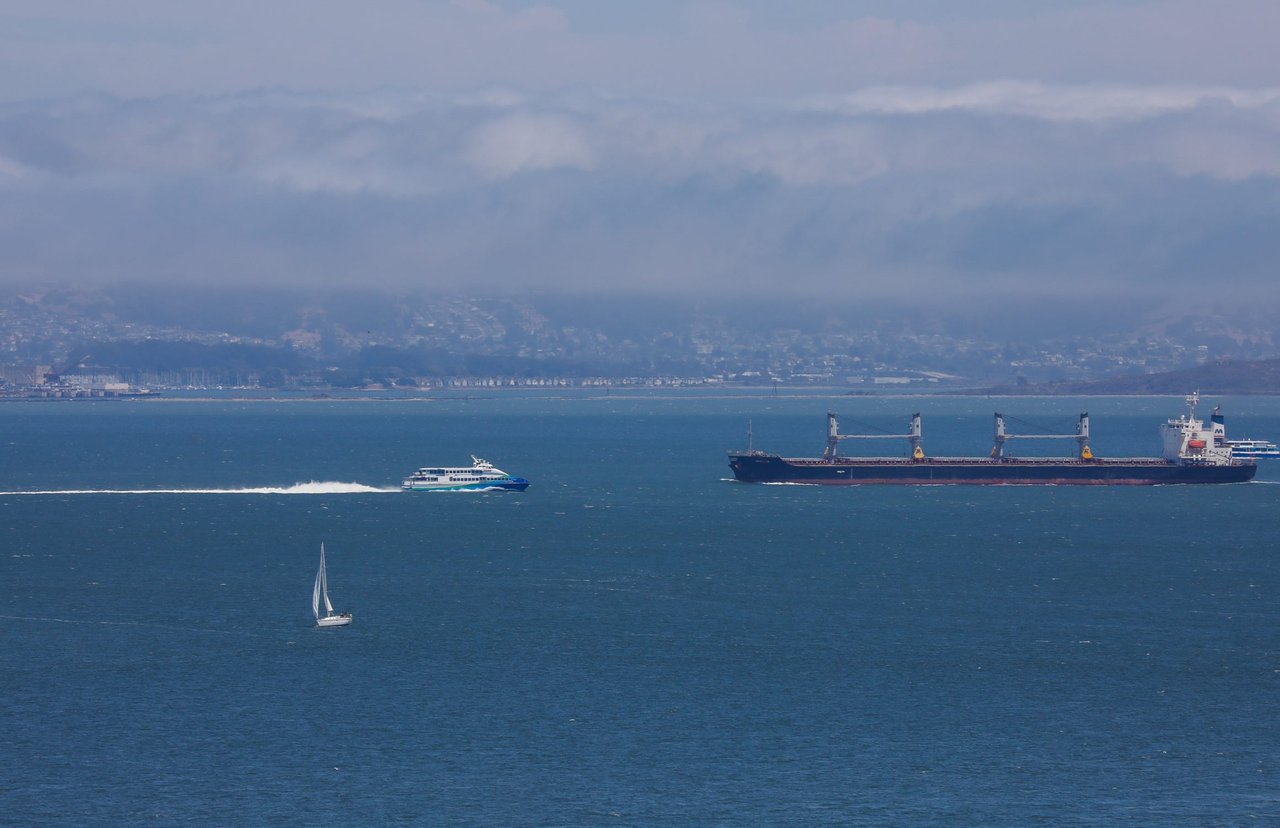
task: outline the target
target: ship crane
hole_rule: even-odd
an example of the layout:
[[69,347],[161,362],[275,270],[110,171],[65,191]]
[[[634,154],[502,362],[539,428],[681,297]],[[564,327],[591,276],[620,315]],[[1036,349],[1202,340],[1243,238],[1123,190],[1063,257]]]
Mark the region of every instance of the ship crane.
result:
[[1005,441],[1012,439],[1072,439],[1077,441],[1079,445],[1076,456],[1080,460],[1090,460],[1094,459],[1089,443],[1089,418],[1087,412],[1082,412],[1079,417],[1075,434],[1010,434],[1006,431],[1004,417],[1001,413],[996,412],[994,429],[993,446],[990,457],[997,460],[1005,458]]
[[828,431],[826,448],[822,458],[828,462],[834,462],[839,455],[839,441],[850,439],[906,439],[911,447],[911,458],[920,461],[925,459],[922,444],[921,416],[918,412],[911,416],[908,434],[839,434],[838,414],[832,412],[827,412]]

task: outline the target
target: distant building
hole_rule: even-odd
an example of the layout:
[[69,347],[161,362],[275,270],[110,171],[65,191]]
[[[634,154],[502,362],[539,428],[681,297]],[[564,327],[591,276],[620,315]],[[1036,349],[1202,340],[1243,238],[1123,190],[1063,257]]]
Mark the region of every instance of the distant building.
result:
[[51,370],[51,366],[45,365],[5,365],[0,367],[0,379],[4,379],[11,386],[32,386],[45,384],[47,375]]

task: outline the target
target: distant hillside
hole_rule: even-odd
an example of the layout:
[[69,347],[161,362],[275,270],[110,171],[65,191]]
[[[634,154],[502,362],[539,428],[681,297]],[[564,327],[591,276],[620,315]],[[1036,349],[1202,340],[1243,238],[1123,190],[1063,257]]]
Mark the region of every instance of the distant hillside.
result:
[[999,395],[1176,395],[1195,390],[1208,394],[1265,395],[1280,395],[1280,358],[1256,361],[1224,360],[1186,369],[1157,373],[1116,377],[1103,380],[1003,386],[987,389],[984,393]]

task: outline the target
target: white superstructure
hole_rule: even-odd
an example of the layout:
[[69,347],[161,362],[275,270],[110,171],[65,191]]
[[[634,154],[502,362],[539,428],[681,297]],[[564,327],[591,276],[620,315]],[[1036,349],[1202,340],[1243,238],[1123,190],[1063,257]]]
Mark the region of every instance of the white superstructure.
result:
[[1280,458],[1280,448],[1274,443],[1264,440],[1242,439],[1240,440],[1228,440],[1224,442],[1231,447],[1234,456],[1239,457],[1264,458]]
[[1220,413],[1216,410],[1207,428],[1205,422],[1195,417],[1195,407],[1199,402],[1198,390],[1185,398],[1188,408],[1188,413],[1169,420],[1160,426],[1163,442],[1163,456],[1166,460],[1183,464],[1223,466],[1232,464],[1232,449],[1225,439],[1225,428]]

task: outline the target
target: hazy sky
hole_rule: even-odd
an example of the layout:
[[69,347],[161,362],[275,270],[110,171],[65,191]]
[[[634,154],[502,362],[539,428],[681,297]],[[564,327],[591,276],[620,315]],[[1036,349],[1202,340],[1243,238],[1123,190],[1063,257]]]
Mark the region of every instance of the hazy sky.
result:
[[10,283],[135,279],[171,282],[666,290],[821,294],[998,305],[1032,296],[1142,298],[1173,307],[1213,300],[1272,303],[1280,292],[1280,4],[1272,0],[844,0],[621,3],[602,0],[385,0],[363,4],[290,0],[193,4],[159,0],[0,0],[0,280]]

